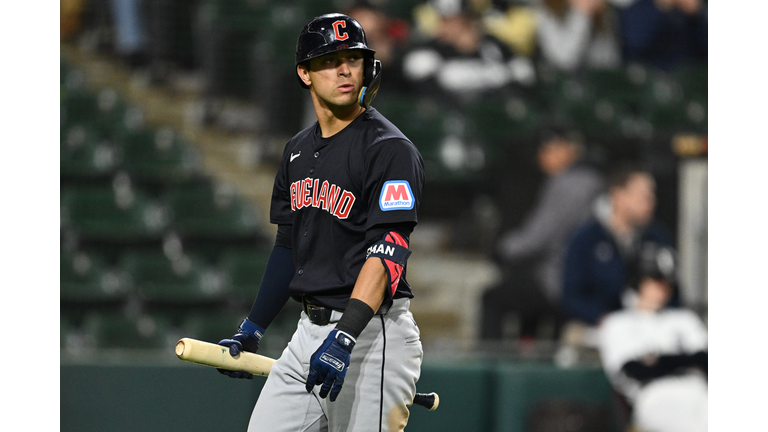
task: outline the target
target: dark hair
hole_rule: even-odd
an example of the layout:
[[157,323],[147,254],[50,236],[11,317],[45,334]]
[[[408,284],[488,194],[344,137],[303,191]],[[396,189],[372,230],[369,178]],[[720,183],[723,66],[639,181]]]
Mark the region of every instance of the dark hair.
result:
[[641,174],[646,174],[651,175],[650,170],[635,162],[621,162],[611,169],[608,178],[608,185],[609,189],[616,188],[622,188],[626,186],[629,181],[634,175]]
[[538,131],[538,139],[539,145],[543,145],[555,139],[561,139],[574,144],[584,145],[584,137],[581,131],[572,125],[571,122],[560,119],[550,119],[545,121],[545,123]]

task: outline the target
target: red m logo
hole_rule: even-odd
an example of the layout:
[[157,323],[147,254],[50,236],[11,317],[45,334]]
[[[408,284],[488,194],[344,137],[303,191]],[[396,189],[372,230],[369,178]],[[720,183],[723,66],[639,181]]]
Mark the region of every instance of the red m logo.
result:
[[349,38],[349,36],[347,32],[342,32],[341,29],[346,27],[346,22],[343,20],[337,20],[339,21],[335,21],[332,25],[334,29],[335,37],[335,39],[341,41],[345,40]]
[[410,200],[409,192],[407,186],[401,183],[402,184],[391,184],[387,186],[385,197],[384,201],[390,202],[391,201],[401,201]]

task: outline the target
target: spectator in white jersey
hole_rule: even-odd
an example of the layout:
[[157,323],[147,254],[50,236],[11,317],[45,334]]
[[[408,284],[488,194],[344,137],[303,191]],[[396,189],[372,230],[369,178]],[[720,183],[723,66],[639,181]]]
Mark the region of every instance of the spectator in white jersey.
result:
[[427,5],[439,18],[437,28],[433,38],[408,50],[403,59],[404,75],[414,90],[425,93],[435,93],[460,100],[471,100],[479,95],[497,91],[515,85],[529,86],[535,83],[535,73],[532,62],[528,58],[515,55],[508,45],[485,31],[482,22],[482,9],[465,0],[430,0]]
[[604,370],[627,410],[624,420],[632,427],[642,431],[667,432],[707,432],[708,398],[707,372],[708,356],[706,325],[693,311],[682,308],[667,308],[674,288],[676,261],[675,251],[669,247],[661,247],[651,244],[641,252],[639,280],[635,287],[637,293],[633,306],[608,314],[599,327],[600,342],[599,349]]

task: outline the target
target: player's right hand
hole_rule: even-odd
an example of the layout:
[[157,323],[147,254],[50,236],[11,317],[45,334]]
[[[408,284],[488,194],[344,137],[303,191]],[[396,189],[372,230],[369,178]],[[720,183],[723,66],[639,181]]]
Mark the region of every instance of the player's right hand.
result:
[[[266,330],[250,321],[246,318],[243,322],[235,335],[228,339],[221,340],[218,344],[229,348],[230,355],[234,357],[238,355],[243,351],[256,353],[259,347],[259,342],[265,331]],[[216,369],[221,373],[229,376],[233,378],[239,378],[252,379],[253,374],[243,371],[233,371],[222,369]]]

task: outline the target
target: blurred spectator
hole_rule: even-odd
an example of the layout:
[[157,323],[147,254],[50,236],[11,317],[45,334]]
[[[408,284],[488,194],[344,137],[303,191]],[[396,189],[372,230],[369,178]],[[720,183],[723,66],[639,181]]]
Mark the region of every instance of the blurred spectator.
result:
[[654,242],[663,245],[672,245],[668,231],[653,218],[656,203],[655,180],[649,172],[639,167],[626,165],[617,168],[609,178],[609,202],[607,210],[598,212],[596,217],[577,228],[567,247],[563,271],[563,292],[561,305],[568,318],[578,320],[590,326],[597,325],[606,314],[622,308],[622,300],[626,287],[636,281],[638,252],[645,243]]
[[110,0],[111,11],[114,24],[114,45],[115,53],[123,59],[129,66],[136,67],[145,66],[148,64],[147,47],[147,38],[146,27],[143,18],[142,0]]
[[461,0],[433,0],[428,4],[440,15],[435,35],[428,41],[408,51],[403,60],[404,74],[414,89],[430,93],[436,93],[462,98],[475,96],[484,92],[496,91],[510,85],[532,85],[535,81],[535,72],[530,59],[514,55],[508,45],[483,31],[482,12]]
[[625,62],[638,62],[665,70],[669,70],[681,65],[693,63],[706,65],[708,45],[708,16],[706,0],[610,0],[617,6],[621,33],[621,42],[623,49],[623,58]]
[[536,7],[537,17],[537,42],[543,60],[561,70],[567,72],[572,72],[581,68],[615,68],[621,65],[621,53],[619,43],[618,21],[613,9],[603,0],[539,0]]
[[60,0],[60,40],[64,41],[69,40],[79,33],[82,28],[83,22],[83,14],[87,5],[86,4],[86,0]]
[[376,51],[376,58],[382,62],[382,82],[388,92],[395,92],[406,91],[407,84],[403,75],[402,59],[404,50],[410,36],[410,28],[408,23],[403,20],[389,17],[383,9],[366,1],[356,1],[345,13],[358,21],[364,29],[369,47]]
[[671,248],[650,246],[643,250],[640,263],[639,282],[632,286],[637,293],[631,307],[607,315],[599,329],[600,338],[599,350],[604,369],[615,390],[621,395],[624,415],[622,421],[642,431],[669,432],[707,432],[707,331],[704,324],[694,312],[685,309],[665,307],[670,300],[675,286],[675,252]]
[[496,37],[507,44],[515,54],[526,57],[533,57],[537,48],[536,37],[536,30],[537,22],[535,8],[525,0],[512,0],[514,1],[494,2],[494,7],[484,14],[483,19],[484,27],[488,33]]
[[505,315],[516,312],[520,317],[520,332],[522,337],[536,337],[539,323],[546,319],[552,320],[555,326],[553,338],[557,339],[562,320],[558,305],[561,292],[561,262],[565,243],[574,228],[589,218],[595,201],[604,188],[603,176],[583,159],[584,147],[577,133],[561,128],[550,128],[542,134],[541,142],[538,152],[538,166],[548,178],[539,192],[536,205],[519,228],[503,235],[497,243],[497,253],[504,267],[505,281],[500,285],[484,293],[481,331],[483,339],[501,339]]

